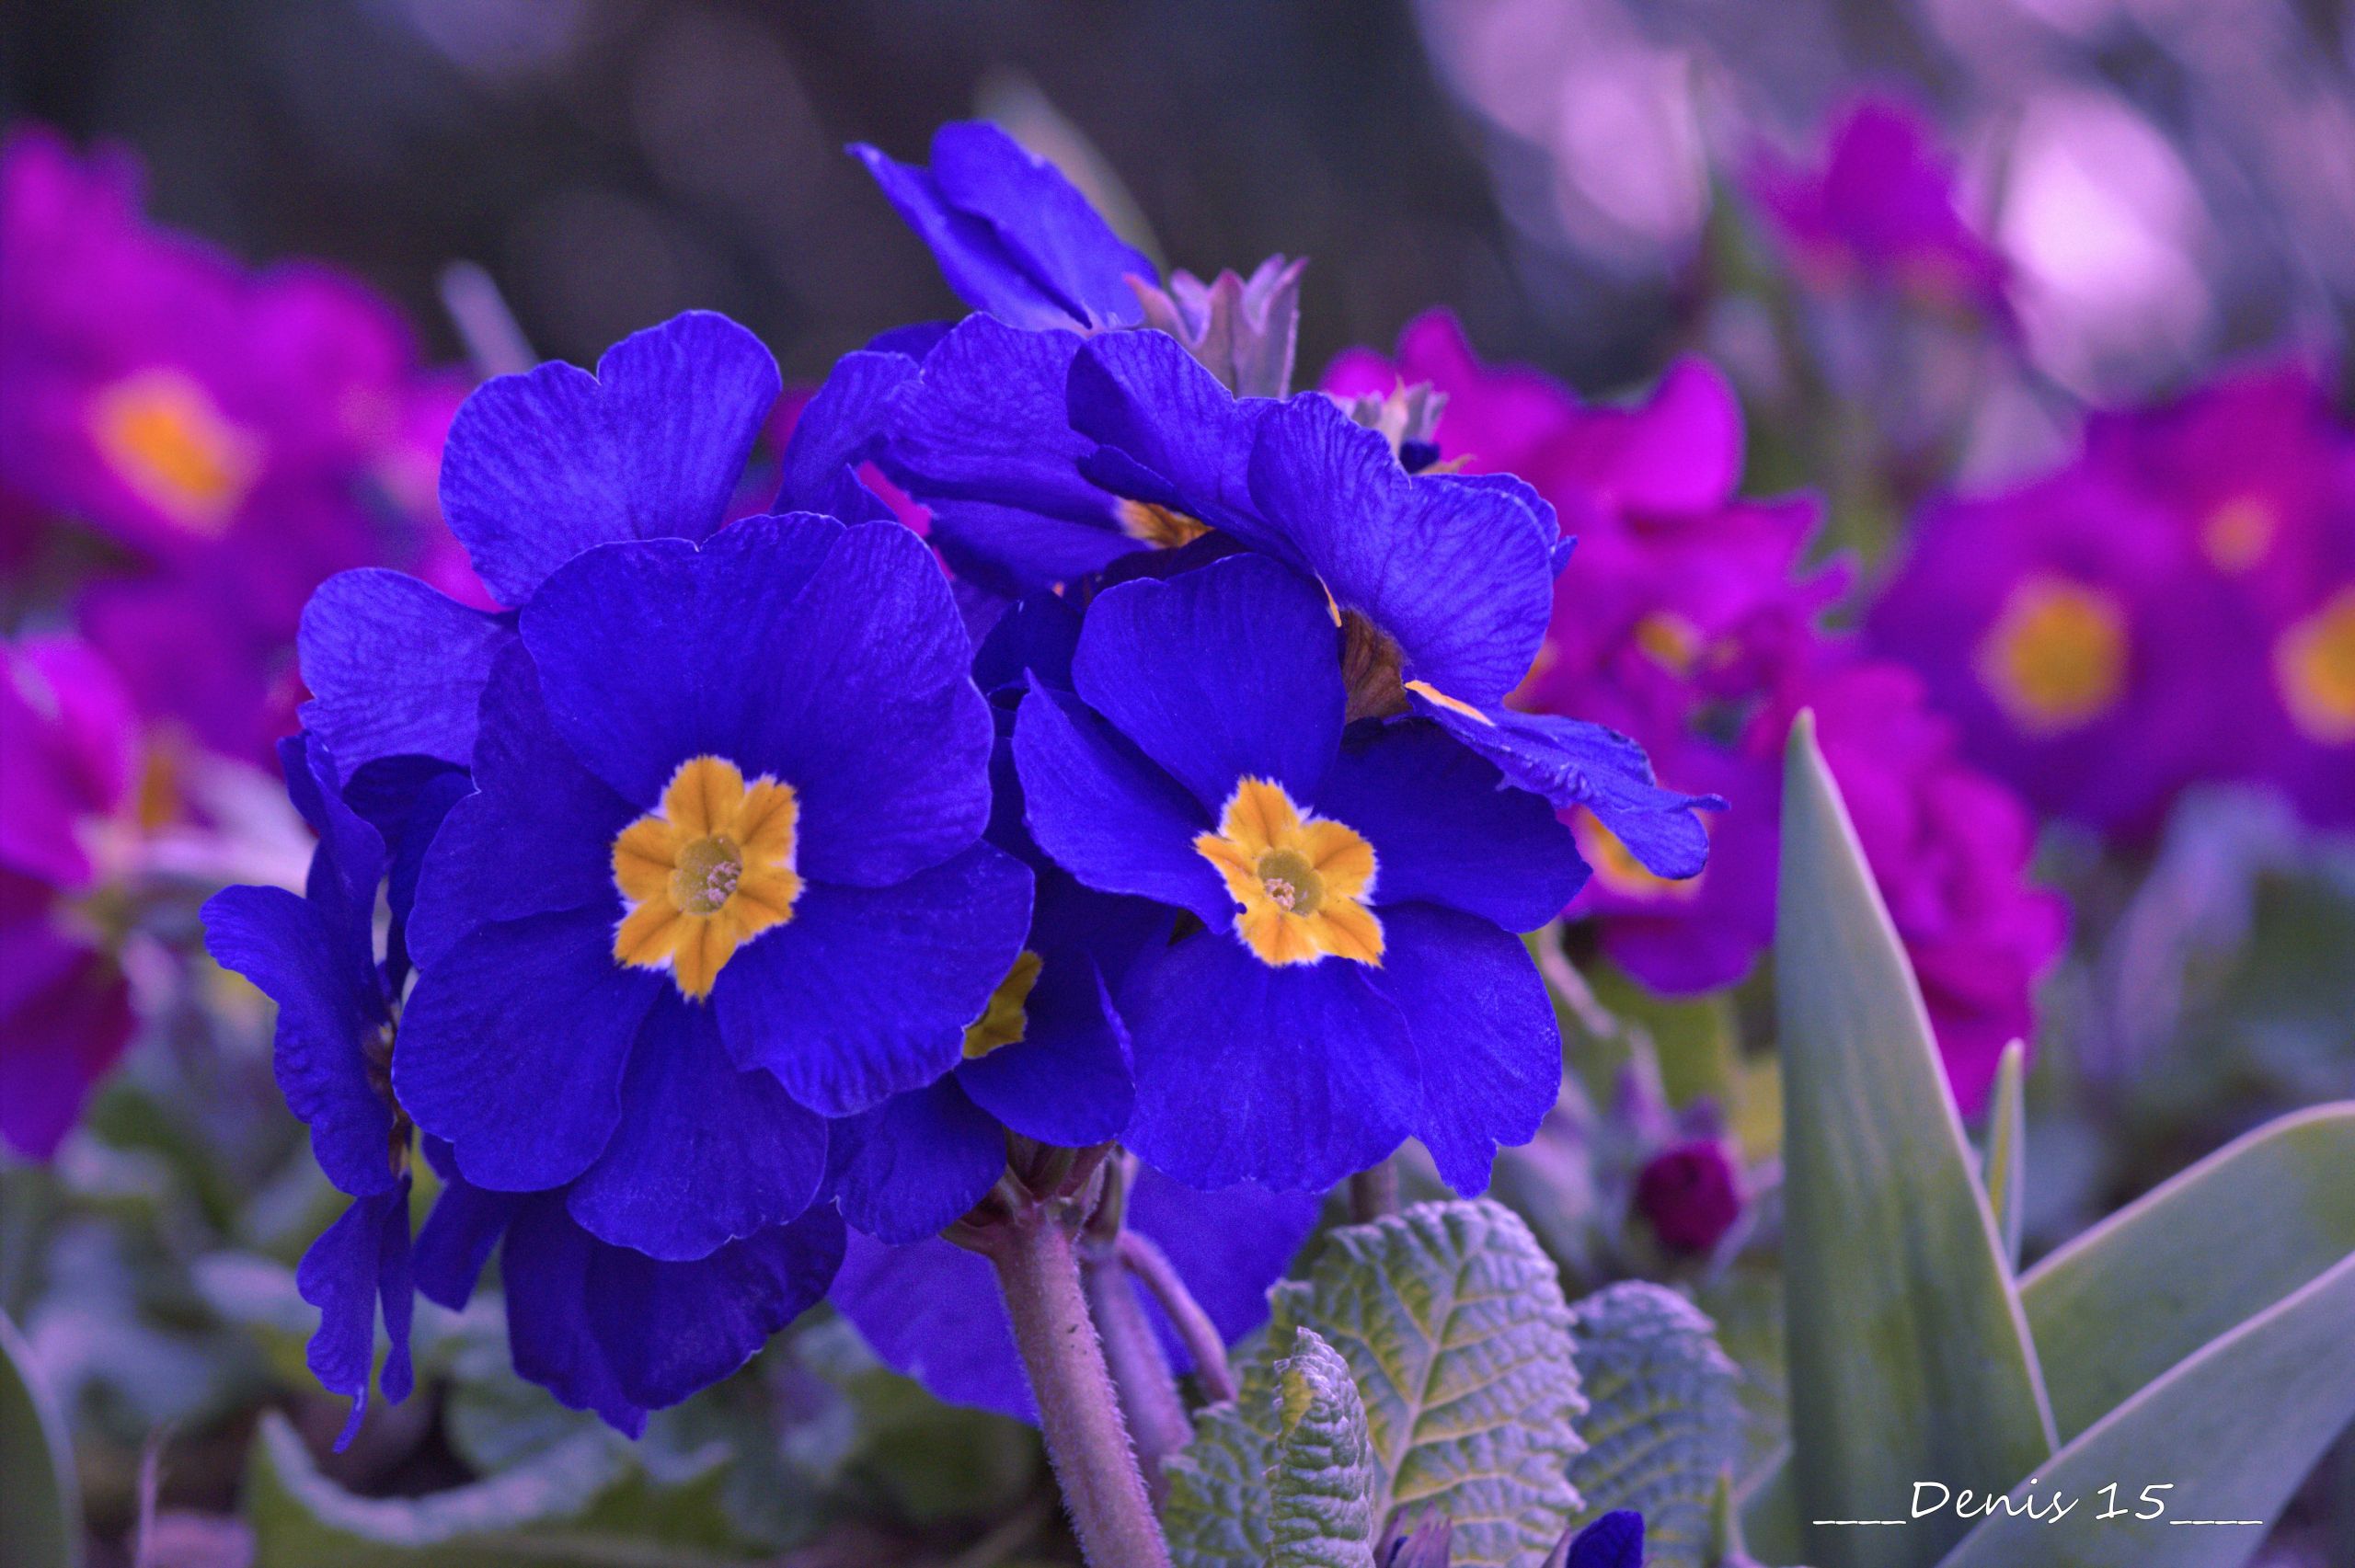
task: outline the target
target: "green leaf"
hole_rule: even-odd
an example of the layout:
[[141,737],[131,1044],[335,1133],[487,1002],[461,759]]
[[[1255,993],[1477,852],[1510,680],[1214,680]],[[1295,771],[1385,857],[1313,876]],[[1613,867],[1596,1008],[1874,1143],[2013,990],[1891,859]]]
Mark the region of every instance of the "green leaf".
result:
[[1429,1510],[1453,1518],[1454,1568],[1493,1568],[1544,1557],[1580,1506],[1568,1470],[1580,1446],[1573,1426],[1584,1409],[1564,1300],[1554,1268],[1520,1219],[1497,1203],[1484,1201],[1424,1204],[1370,1224],[1331,1231],[1306,1280],[1280,1285],[1271,1294],[1270,1344],[1289,1344],[1297,1327],[1313,1326],[1347,1359],[1362,1399],[1377,1471],[1376,1525]]
[[24,1568],[72,1568],[81,1558],[81,1516],[72,1451],[66,1431],[12,1322],[0,1314],[0,1539],[8,1544],[8,1561]]
[[[2350,1323],[2355,1323],[2355,1257],[2350,1257],[2219,1338],[2105,1415],[2037,1471],[2036,1482],[2011,1494],[2018,1506],[2075,1497],[2078,1506],[2058,1522],[2008,1515],[1989,1517],[1941,1562],[1940,1568],[2238,1568],[2252,1557],[2290,1498],[2336,1436],[2355,1421],[2355,1355],[2349,1355]],[[2142,1520],[2145,1485],[2170,1485],[2149,1499],[2164,1508],[2163,1516]],[[2113,1507],[2128,1512],[2109,1520],[2097,1516]],[[2200,1527],[2191,1520],[2252,1521]],[[1912,1528],[1870,1533],[1910,1535]],[[2115,1482],[2114,1497],[2099,1490]]]
[[1586,1505],[1577,1525],[1616,1508],[1633,1509],[1645,1515],[1648,1562],[1659,1568],[1706,1568],[1712,1534],[1712,1512],[1722,1478],[1738,1457],[1740,1416],[1734,1389],[1739,1371],[1717,1344],[1710,1321],[1673,1290],[1637,1280],[1612,1287],[1573,1305],[1580,1370],[1589,1410],[1579,1429],[1588,1448],[1572,1461],[1569,1474]]
[[2280,1117],[2193,1166],[2056,1251],[2024,1277],[2020,1291],[2049,1377],[2055,1416],[2062,1435],[2074,1436],[2209,1341],[2310,1282],[2355,1251],[2355,1102]]
[[1371,1568],[1374,1475],[1365,1411],[1347,1362],[1312,1329],[1297,1329],[1294,1354],[1277,1364],[1276,1427],[1273,1459],[1269,1471],[1270,1568]]
[[2025,1202],[2025,1044],[2017,1039],[2006,1045],[1999,1062],[1993,1093],[1988,1143],[1983,1170],[1990,1207],[1997,1221],[2006,1264],[2016,1270],[2020,1253]]
[[1167,1490],[1160,1515],[1175,1568],[1262,1568],[1272,1550],[1268,1469],[1271,1449],[1269,1406],[1262,1402],[1260,1422],[1255,1424],[1238,1402],[1225,1402],[1198,1413],[1192,1442],[1164,1462],[1163,1475]]
[[256,1539],[255,1568],[731,1568],[746,1560],[725,1550],[726,1528],[717,1499],[722,1455],[709,1455],[701,1473],[659,1491],[619,1448],[597,1433],[582,1432],[512,1469],[465,1486],[417,1497],[369,1498],[353,1495],[320,1472],[300,1437],[281,1413],[265,1413],[250,1457],[245,1514]]
[[[1902,1507],[1915,1479],[1937,1478],[1982,1491],[2004,1489],[2051,1454],[2053,1425],[2015,1282],[1936,1049],[1922,998],[1806,715],[1793,727],[1786,761],[1775,971],[1786,1086],[1786,1288],[1797,1490],[1804,1520],[1886,1518]],[[1959,1522],[1943,1518],[1903,1528],[1809,1528],[1808,1555],[1830,1568],[1913,1568],[1934,1562],[1964,1533]]]

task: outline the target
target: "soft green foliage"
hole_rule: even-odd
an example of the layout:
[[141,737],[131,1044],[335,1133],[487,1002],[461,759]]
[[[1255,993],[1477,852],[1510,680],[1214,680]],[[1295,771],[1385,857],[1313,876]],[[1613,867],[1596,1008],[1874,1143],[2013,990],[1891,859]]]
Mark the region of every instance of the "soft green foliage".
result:
[[[2216,1340],[2111,1412],[2040,1468],[2035,1499],[2077,1497],[2078,1508],[2056,1524],[2007,1515],[1988,1519],[1942,1562],[1942,1568],[2238,1568],[2256,1553],[2270,1524],[2331,1441],[2355,1419],[2355,1355],[2350,1353],[2350,1325],[2355,1325],[2355,1255]],[[2144,1514],[2141,1487],[2151,1482],[2174,1483],[2151,1500],[2164,1505],[2164,1517],[2098,1517],[2111,1507]],[[2185,1520],[2255,1521],[2200,1528]],[[2114,1498],[2099,1489],[2119,1482]]]
[[254,1568],[507,1568],[523,1563],[602,1568],[618,1562],[660,1562],[669,1568],[721,1568],[749,1561],[734,1551],[718,1499],[725,1456],[706,1454],[699,1475],[658,1492],[616,1444],[586,1430],[489,1479],[420,1498],[366,1498],[350,1494],[319,1472],[297,1433],[279,1413],[269,1413],[258,1429],[250,1459],[245,1511],[255,1539]]
[[2056,1419],[2063,1436],[2074,1436],[2211,1339],[2304,1286],[2355,1251],[2355,1104],[2343,1104],[2281,1117],[2195,1165],[2055,1252],[2023,1278],[2022,1296],[2047,1368]]
[[1739,1371],[1716,1343],[1710,1321],[1675,1292],[1648,1282],[1631,1281],[1612,1287],[1574,1304],[1578,1361],[1589,1410],[1579,1429],[1587,1448],[1572,1463],[1570,1476],[1586,1504],[1578,1524],[1614,1509],[1634,1509],[1646,1516],[1648,1561],[1658,1568],[1707,1568],[1713,1510],[1722,1479],[1738,1456],[1739,1413],[1733,1389]]
[[[1786,773],[1775,974],[1786,1087],[1786,1290],[1797,1492],[1805,1519],[1888,1518],[1919,1477],[1950,1478],[1952,1485],[2000,1491],[2049,1458],[2054,1445],[2052,1420],[2012,1273],[1939,1062],[1919,991],[1807,718],[1793,728]],[[1907,1568],[1933,1562],[1964,1532],[1951,1518],[1895,1528],[1812,1529],[1805,1550],[1827,1568]]]
[[1294,1354],[1277,1364],[1274,1456],[1267,1478],[1269,1498],[1270,1568],[1368,1568],[1372,1562],[1372,1493],[1375,1481],[1364,1408],[1346,1361],[1311,1328],[1297,1329]]
[[[1332,1231],[1307,1278],[1276,1288],[1267,1345],[1290,1345],[1310,1328],[1345,1360],[1363,1406],[1374,1477],[1369,1516],[1378,1538],[1388,1521],[1432,1513],[1453,1518],[1454,1568],[1501,1568],[1541,1561],[1580,1507],[1568,1471],[1580,1447],[1575,1430],[1583,1411],[1566,1305],[1553,1267],[1522,1223],[1501,1206],[1484,1201],[1425,1204],[1381,1220]],[[1171,1490],[1163,1515],[1178,1568],[1260,1568],[1269,1553],[1268,1471],[1278,1437],[1276,1362],[1266,1349],[1244,1368],[1239,1402],[1203,1413],[1193,1443],[1166,1467]]]
[[70,1568],[80,1561],[80,1511],[71,1450],[64,1428],[29,1365],[25,1344],[5,1314],[0,1316],[0,1541],[6,1542],[8,1561],[24,1568]]
[[1993,1093],[1983,1173],[1990,1205],[1997,1221],[2006,1263],[2016,1270],[2019,1260],[2025,1208],[2025,1044],[2016,1039],[2006,1046],[1999,1063]]

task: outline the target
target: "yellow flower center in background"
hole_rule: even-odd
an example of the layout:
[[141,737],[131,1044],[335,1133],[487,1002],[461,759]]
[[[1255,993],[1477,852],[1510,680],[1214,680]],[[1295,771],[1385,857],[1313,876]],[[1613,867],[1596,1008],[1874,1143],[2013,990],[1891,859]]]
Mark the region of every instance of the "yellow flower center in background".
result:
[[611,864],[627,910],[614,936],[614,956],[623,966],[671,969],[681,993],[693,1000],[707,999],[718,972],[745,941],[790,919],[803,885],[795,868],[798,802],[791,787],[764,774],[748,784],[735,764],[708,754],[682,763],[666,786],[660,809],[633,821],[614,841]]
[[1122,529],[1130,537],[1156,548],[1176,548],[1211,532],[1209,526],[1190,515],[1152,503],[1122,498],[1116,503],[1116,514]]
[[2295,722],[2309,737],[2326,745],[2355,742],[2355,587],[2343,589],[2317,612],[2290,628],[2280,640],[2275,650],[2276,673],[2287,708]]
[[1248,776],[1240,781],[1223,807],[1218,832],[1198,835],[1194,847],[1219,870],[1239,908],[1237,931],[1255,954],[1269,966],[1315,962],[1331,956],[1378,967],[1384,948],[1379,919],[1361,900],[1371,891],[1376,869],[1373,849],[1364,838],[1342,823],[1300,812],[1279,783]]
[[2118,601],[2108,592],[2044,573],[2026,578],[2015,587],[1978,648],[1976,666],[1981,679],[2015,723],[2033,734],[2052,734],[2083,726],[2113,706],[2123,691],[2129,655],[2127,623]]
[[1018,956],[1005,978],[996,987],[981,1016],[965,1029],[962,1051],[965,1059],[979,1059],[1005,1046],[1020,1042],[1027,1031],[1027,1003],[1042,968],[1042,959],[1037,952],[1026,949]]
[[1682,902],[1696,898],[1706,873],[1679,881],[1662,877],[1643,864],[1614,832],[1589,810],[1579,808],[1571,821],[1573,834],[1597,881],[1607,890],[1624,897]]
[[155,369],[140,372],[98,393],[90,410],[92,434],[99,450],[129,487],[187,532],[217,538],[239,509],[260,467],[258,442],[224,418],[203,386],[178,371]]
[[2274,509],[2257,497],[2244,497],[2223,503],[2210,513],[2200,531],[2200,544],[2205,555],[2217,569],[2229,573],[2242,572],[2260,563],[2269,551],[2278,529]]
[[1702,641],[1699,630],[1690,620],[1671,612],[1660,611],[1646,614],[1635,625],[1631,635],[1636,645],[1657,664],[1678,675],[1690,674],[1698,660]]

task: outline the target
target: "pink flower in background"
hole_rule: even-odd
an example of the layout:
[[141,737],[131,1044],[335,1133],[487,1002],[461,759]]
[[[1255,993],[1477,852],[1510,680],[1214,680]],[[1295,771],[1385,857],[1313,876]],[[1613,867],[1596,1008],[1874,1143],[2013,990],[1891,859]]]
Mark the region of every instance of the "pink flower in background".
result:
[[1652,876],[1590,818],[1572,821],[1595,875],[1567,912],[1593,921],[1604,953],[1645,984],[1669,994],[1698,994],[1739,982],[1773,939],[1783,740],[1798,708],[1818,707],[1824,746],[1924,986],[1958,1097],[1975,1109],[2004,1043],[2031,1034],[2034,982],[2057,957],[2066,931],[2065,904],[2027,881],[2033,819],[2008,789],[1961,764],[1952,726],[1925,707],[1921,681],[1898,666],[1866,660],[1852,640],[1831,638],[1817,623],[1849,582],[1844,567],[1809,567],[1806,552],[1821,509],[1809,497],[1761,501],[1738,497],[1744,446],[1741,411],[1724,378],[1703,361],[1679,361],[1648,398],[1627,407],[1594,407],[1534,371],[1482,366],[1451,317],[1435,314],[1407,329],[1396,361],[1354,350],[1327,376],[1327,390],[1352,395],[1429,379],[1449,400],[1437,429],[1442,458],[1477,473],[1510,468],[1539,488],[1580,543],[1558,583],[1548,642],[1513,701],[1529,709],[1573,714],[1619,727],[1647,748],[1665,785],[1725,796],[1729,809],[1706,815],[1712,853],[1702,876],[1677,883]]
[[98,885],[106,868],[107,835],[132,801],[137,761],[134,711],[114,673],[86,645],[64,638],[36,638],[0,647],[0,948],[8,957],[0,967],[0,1139],[22,1156],[47,1159],[74,1124],[92,1085],[119,1059],[133,1030],[128,987],[111,953],[76,909],[76,898]]
[[1860,285],[1893,289],[1936,303],[1977,309],[1997,317],[2008,317],[2005,261],[1964,219],[1957,202],[1955,172],[1930,121],[1912,106],[1888,97],[1860,96],[1832,119],[1820,165],[1803,165],[1765,148],[1753,157],[1748,185],[1802,280],[1827,292]]
[[1721,1139],[1694,1139],[1675,1144],[1652,1156],[1637,1172],[1633,1203],[1668,1251],[1688,1256],[1711,1253],[1740,1219],[1745,1207],[1740,1173],[1729,1150]]

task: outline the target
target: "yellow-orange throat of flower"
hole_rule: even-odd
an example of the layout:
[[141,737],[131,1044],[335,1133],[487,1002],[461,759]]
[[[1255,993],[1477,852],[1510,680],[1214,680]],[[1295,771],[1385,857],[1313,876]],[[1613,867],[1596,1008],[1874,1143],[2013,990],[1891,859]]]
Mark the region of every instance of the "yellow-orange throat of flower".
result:
[[242,505],[261,467],[259,442],[224,416],[203,386],[177,370],[145,370],[98,392],[90,407],[90,430],[100,452],[126,485],[186,532],[206,537],[220,536]]
[[614,841],[611,864],[627,910],[615,932],[614,956],[623,966],[671,969],[681,994],[697,1001],[708,998],[718,974],[742,944],[762,932],[789,921],[803,885],[795,866],[798,802],[791,787],[765,775],[747,783],[737,765],[708,754],[682,763],[666,786],[660,808],[632,822]]
[[1378,967],[1385,945],[1380,920],[1361,901],[1373,887],[1376,868],[1374,851],[1362,836],[1340,822],[1302,813],[1277,782],[1246,776],[1226,801],[1217,832],[1198,835],[1193,846],[1220,871],[1241,910],[1236,929],[1254,953],[1269,966],[1315,962],[1331,956]]
[[2319,611],[2291,627],[2277,643],[2274,664],[2286,707],[2301,729],[2315,741],[2333,745],[2355,742],[2355,587],[2343,589]]
[[1976,651],[1978,675],[2003,709],[2022,730],[2039,736],[2059,733],[2090,723],[2115,705],[2125,687],[2130,649],[2126,616],[2113,594],[2051,574],[2039,574],[2016,585]]

